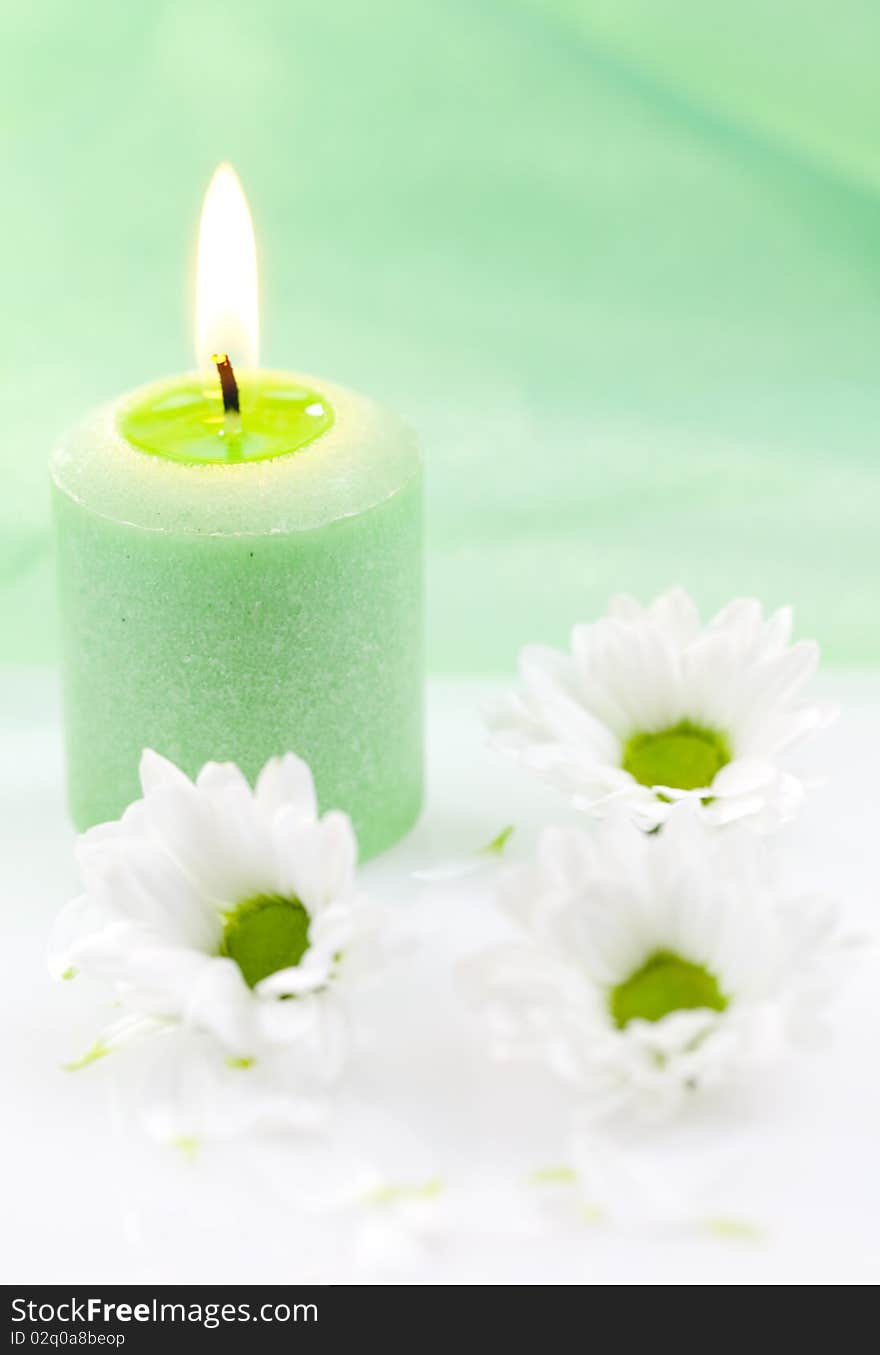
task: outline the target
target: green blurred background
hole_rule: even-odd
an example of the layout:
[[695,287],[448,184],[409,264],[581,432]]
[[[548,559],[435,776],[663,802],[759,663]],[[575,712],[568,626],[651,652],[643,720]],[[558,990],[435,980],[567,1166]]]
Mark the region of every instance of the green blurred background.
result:
[[326,374],[396,405],[422,430],[429,468],[429,659],[435,671],[504,670],[526,639],[563,640],[573,619],[594,615],[617,588],[648,594],[682,581],[708,606],[742,591],[796,604],[800,632],[819,635],[831,660],[853,666],[880,659],[876,584],[880,562],[880,463],[876,448],[880,338],[880,10],[868,0],[739,0],[400,0],[240,0],[154,0],[148,7],[115,0],[2,0],[0,111],[4,192],[0,232],[3,308],[0,563],[0,658],[39,662],[54,654],[53,590],[44,462],[55,437],[88,408],[148,379],[191,366],[192,265],[200,200],[216,162],[231,159],[249,192],[260,248],[265,362]]

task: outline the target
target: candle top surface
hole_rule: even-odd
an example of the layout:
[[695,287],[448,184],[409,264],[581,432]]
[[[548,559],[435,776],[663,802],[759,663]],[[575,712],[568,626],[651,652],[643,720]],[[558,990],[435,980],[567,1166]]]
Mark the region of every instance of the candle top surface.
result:
[[119,428],[123,437],[139,451],[186,465],[261,461],[302,451],[333,426],[335,415],[327,396],[293,378],[276,373],[251,372],[243,374],[238,381],[241,415],[230,420],[226,415],[218,379],[194,374],[136,396],[119,410]]
[[[152,383],[95,412],[66,434],[53,453],[50,472],[57,488],[97,515],[156,532],[201,535],[239,535],[311,530],[360,513],[400,491],[422,468],[414,431],[392,411],[361,394],[324,379],[301,374],[265,371],[254,373],[266,391],[293,391],[293,426],[305,434],[296,446],[291,437],[291,411],[287,406],[287,431],[272,451],[254,444],[255,455],[230,458],[220,438],[223,455],[215,455],[212,432],[199,431],[196,395],[211,385],[199,374],[182,375]],[[180,424],[166,401],[187,392]],[[276,401],[268,400],[261,434],[268,438]],[[326,415],[306,414],[306,392],[322,404]],[[154,418],[167,447],[171,425],[170,445],[184,456],[157,449]],[[211,395],[213,417],[223,417],[219,383]],[[192,441],[211,443],[211,455],[192,456]],[[246,419],[246,380],[241,382],[242,425]]]

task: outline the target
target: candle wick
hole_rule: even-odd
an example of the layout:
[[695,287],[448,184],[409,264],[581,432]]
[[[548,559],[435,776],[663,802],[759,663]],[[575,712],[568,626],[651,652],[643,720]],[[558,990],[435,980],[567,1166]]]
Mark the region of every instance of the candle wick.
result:
[[224,434],[234,435],[240,432],[241,422],[239,390],[233,367],[227,354],[212,354],[212,360],[216,365],[220,381],[224,412]]

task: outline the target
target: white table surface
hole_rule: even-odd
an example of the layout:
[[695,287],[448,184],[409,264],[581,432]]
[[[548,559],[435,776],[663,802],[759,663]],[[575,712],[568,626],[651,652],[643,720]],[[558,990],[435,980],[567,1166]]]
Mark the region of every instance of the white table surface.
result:
[[[512,858],[528,851],[541,824],[570,817],[554,794],[499,761],[486,750],[478,710],[491,685],[450,679],[432,683],[429,702],[430,794],[423,822],[402,846],[363,870],[363,885],[392,907],[408,944],[361,1006],[364,1025],[374,1033],[340,1094],[331,1135],[318,1141],[276,1136],[202,1145],[193,1158],[154,1143],[110,1113],[123,1052],[72,1075],[60,1064],[89,1046],[107,1017],[106,999],[86,982],[53,986],[45,971],[46,932],[55,911],[77,886],[64,810],[55,677],[49,671],[8,671],[0,677],[0,800],[3,928],[0,955],[3,1078],[0,1276],[8,1283],[635,1283],[873,1283],[880,1277],[880,998],[880,949],[868,945],[840,998],[827,1047],[792,1057],[734,1090],[696,1104],[686,1118],[636,1136],[633,1161],[657,1180],[682,1181],[692,1172],[710,1183],[704,1200],[675,1221],[657,1217],[638,1194],[609,1184],[601,1215],[587,1209],[571,1186],[535,1184],[533,1172],[569,1161],[567,1095],[539,1068],[493,1065],[455,980],[455,961],[505,932],[491,905],[492,868],[426,883],[413,872],[467,856],[509,823],[517,825],[508,849]],[[840,723],[813,742],[809,763],[825,781],[784,841],[787,877],[840,897],[852,926],[876,938],[880,911],[878,750],[880,746],[880,677],[827,677],[822,687],[844,705]],[[413,1187],[436,1179],[442,1184],[430,1198],[380,1204],[368,1200],[374,1186]]]

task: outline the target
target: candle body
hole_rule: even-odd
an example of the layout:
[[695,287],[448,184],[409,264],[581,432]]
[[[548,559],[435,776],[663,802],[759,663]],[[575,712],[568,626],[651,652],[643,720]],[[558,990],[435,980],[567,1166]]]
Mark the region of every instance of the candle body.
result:
[[126,442],[119,431],[126,403],[102,412],[69,437],[53,458],[69,801],[77,828],[116,817],[139,794],[137,768],[142,748],[154,747],[193,776],[206,761],[235,761],[251,780],[272,755],[293,750],[311,764],[322,808],[342,808],[352,816],[363,859],[389,846],[407,831],[419,813],[422,793],[422,655],[421,466],[413,434],[396,417],[360,396],[320,383],[335,411],[334,426],[303,450],[274,460],[235,465],[181,465],[146,455]]

